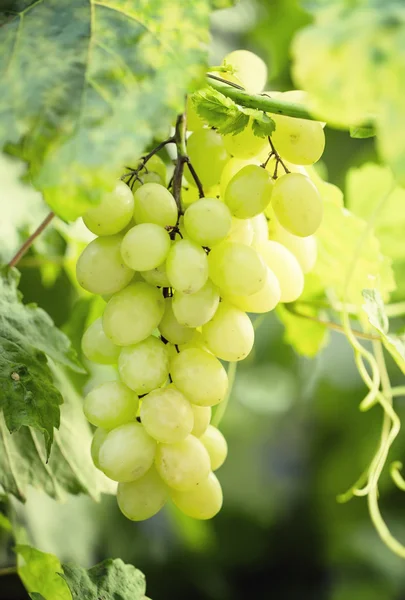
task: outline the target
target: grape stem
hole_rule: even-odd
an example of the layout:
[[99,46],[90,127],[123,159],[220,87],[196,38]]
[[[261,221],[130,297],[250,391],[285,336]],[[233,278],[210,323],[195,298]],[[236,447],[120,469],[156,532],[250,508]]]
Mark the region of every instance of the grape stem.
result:
[[52,220],[55,215],[51,210],[34,232],[29,236],[9,262],[8,265],[10,267],[14,267],[26,253],[29,249],[35,240],[42,232]]
[[270,136],[268,136],[268,140],[271,150],[265,162],[260,166],[265,169],[269,161],[274,156],[276,163],[273,175],[273,179],[277,179],[278,175],[278,167],[280,163],[286,173],[290,173],[279,153],[277,151],[272,141]]
[[173,176],[172,189],[173,187],[173,195],[176,201],[179,210],[179,214],[182,214],[181,205],[181,193],[182,179],[185,165],[187,165],[196,184],[200,199],[205,196],[202,184],[187,154],[186,141],[187,124],[186,117],[186,113],[183,113],[177,117],[176,126],[174,137],[177,150],[177,157],[176,164]]
[[162,149],[167,145],[171,143],[176,143],[175,136],[172,136],[161,142],[147,154],[140,159],[140,162],[136,169],[127,166],[128,172],[121,176],[121,180],[125,180],[129,175],[129,179],[126,182],[128,186],[132,188],[133,184],[138,180],[142,184],[143,182],[139,179],[139,174],[144,168],[146,171],[146,165],[149,160]]

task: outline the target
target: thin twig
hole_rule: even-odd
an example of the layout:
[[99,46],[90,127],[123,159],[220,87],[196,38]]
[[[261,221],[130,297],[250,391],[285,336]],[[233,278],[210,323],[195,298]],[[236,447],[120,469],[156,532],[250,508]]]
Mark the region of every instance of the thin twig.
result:
[[205,197],[203,186],[202,183],[197,174],[192,164],[189,159],[189,157],[188,156],[185,162],[186,162],[192,176],[195,182],[198,189],[200,199]]
[[179,216],[182,214],[181,197],[182,177],[183,179],[184,166],[187,161],[186,140],[186,114],[185,112],[177,116],[174,138],[177,150],[177,158],[175,168],[173,175],[173,183],[172,187],[173,191],[173,195],[178,208]]
[[38,227],[29,237],[23,244],[12,258],[9,263],[9,267],[14,267],[25,254],[31,246],[37,237],[38,237],[51,221],[55,215],[52,210],[45,218],[42,222]]
[[210,79],[215,80],[235,88],[240,90],[245,91],[245,88],[242,86],[233,82],[227,80],[211,73],[207,73],[207,77]]
[[146,165],[149,160],[162,149],[167,145],[171,143],[175,143],[175,136],[172,136],[161,142],[147,154],[140,159],[138,166],[134,169],[126,167],[129,171],[121,176],[121,180],[125,180],[128,177],[127,185],[132,188],[133,185],[137,180],[143,183],[139,178],[139,174],[144,168],[146,171]]
[[283,160],[280,155],[277,151],[272,141],[270,136],[268,136],[268,140],[271,150],[271,151],[267,160],[262,166],[266,167],[268,160],[273,156],[275,157],[276,163],[276,164],[273,176],[274,179],[277,179],[277,175],[278,165],[281,164],[285,172],[286,173],[290,173],[289,169],[286,166]]

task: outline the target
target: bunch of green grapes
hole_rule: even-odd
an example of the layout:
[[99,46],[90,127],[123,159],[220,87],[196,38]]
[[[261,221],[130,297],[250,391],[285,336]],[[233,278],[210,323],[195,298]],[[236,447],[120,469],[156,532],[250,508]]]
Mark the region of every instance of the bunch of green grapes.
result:
[[[272,151],[267,140],[255,137],[250,127],[236,136],[221,136],[202,122],[188,103],[190,134],[187,145],[190,160],[207,194],[199,199],[195,182],[190,171],[185,171],[182,211],[166,185],[166,165],[156,155],[144,166],[147,177],[137,178],[131,187],[121,180],[113,191],[82,217],[89,230],[98,236],[87,246],[77,261],[77,280],[86,291],[103,296],[106,302],[102,317],[93,322],[83,336],[82,349],[87,359],[99,364],[116,365],[118,377],[91,390],[83,401],[86,418],[96,427],[91,450],[95,465],[118,484],[117,496],[119,508],[128,518],[139,522],[156,514],[169,499],[185,514],[198,519],[211,519],[222,507],[222,489],[214,472],[224,463],[228,448],[222,433],[210,423],[212,409],[227,399],[228,379],[223,363],[243,360],[248,356],[254,344],[254,329],[248,313],[267,313],[281,302],[293,302],[302,294],[305,273],[313,268],[316,258],[315,232],[322,218],[322,204],[317,188],[301,166],[318,160],[323,132],[321,124],[292,119],[281,123],[276,155],[266,163],[265,158]],[[250,91],[261,91],[266,79],[260,59],[242,51],[227,56],[226,63],[234,62],[236,75]],[[253,76],[253,63],[260,66],[256,80]]]

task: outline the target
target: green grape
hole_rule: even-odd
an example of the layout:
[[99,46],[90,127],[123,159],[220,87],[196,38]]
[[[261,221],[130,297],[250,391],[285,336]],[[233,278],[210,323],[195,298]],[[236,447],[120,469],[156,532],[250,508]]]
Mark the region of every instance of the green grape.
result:
[[200,117],[197,112],[194,106],[191,95],[187,96],[186,109],[187,129],[190,131],[198,131],[204,127],[204,121]]
[[209,425],[208,427],[200,439],[206,448],[210,457],[211,463],[211,469],[215,471],[222,466],[227,456],[228,448],[227,443],[223,435],[216,427]]
[[129,519],[133,521],[142,521],[150,518],[159,512],[165,504],[169,496],[169,492],[167,487],[163,482],[153,467],[144,475],[135,481],[119,484],[117,490],[117,503],[122,513]]
[[280,302],[292,302],[298,299],[303,292],[304,284],[304,278],[302,270],[296,258],[290,251],[281,244],[276,241],[269,241],[259,244],[258,250],[269,268],[275,275],[279,282],[281,294]]
[[142,223],[132,228],[125,234],[121,246],[121,254],[124,261],[129,267],[137,271],[149,271],[156,268],[164,262],[169,252],[171,246],[171,242],[169,234],[163,227],[152,223]]
[[169,444],[179,442],[184,439],[191,433],[194,421],[194,417],[191,404],[175,386],[171,385],[170,386],[153,391],[143,398],[140,415],[143,426],[150,436],[159,442]]
[[82,288],[94,294],[112,294],[124,288],[131,280],[134,274],[133,270],[128,267],[123,261],[120,251],[121,240],[123,239],[121,235],[116,235],[97,238],[90,242],[79,257],[76,266],[76,274],[78,282]]
[[206,284],[195,294],[183,294],[180,292],[175,292],[173,296],[172,307],[174,315],[178,322],[183,325],[189,327],[197,327],[201,326],[210,320],[214,315],[217,309],[219,302],[219,296],[218,289],[208,280]]
[[[202,129],[191,134],[187,141],[187,149],[190,160],[204,187],[208,188],[219,183],[220,177],[223,169],[229,157],[222,138],[219,134],[210,129]],[[186,166],[185,173],[186,180],[192,185],[196,185],[189,169]]]
[[317,244],[315,236],[301,237],[295,236],[286,230],[274,219],[273,219],[269,238],[280,243],[293,253],[299,263],[304,274],[308,273],[314,268],[317,257]]
[[163,161],[159,156],[155,154],[148,160],[146,165],[142,169],[139,174],[141,181],[137,180],[133,184],[132,188],[133,194],[140,187],[144,184],[152,182],[160,184],[164,187],[166,185],[167,173],[166,165]]
[[189,490],[206,479],[210,471],[210,460],[209,455],[205,447],[199,439],[189,434],[186,438],[179,442],[172,444],[159,444],[157,448],[155,462],[156,469],[163,480],[169,487],[183,491]]
[[123,346],[135,344],[149,337],[159,324],[164,314],[164,300],[159,290],[143,282],[136,282],[113,296],[107,304],[103,316],[103,328],[108,338],[112,340],[116,345]]
[[245,219],[253,217],[264,211],[271,199],[274,185],[273,180],[267,170],[257,165],[247,165],[237,172],[230,181],[226,189],[224,199],[225,203],[229,208],[233,216],[241,219]]
[[133,195],[130,188],[123,181],[118,181],[115,188],[112,192],[105,194],[102,198],[100,204],[88,210],[83,216],[83,220],[87,228],[96,235],[103,236],[109,236],[118,233],[128,225],[132,219],[134,207],[134,202]]
[[325,136],[321,122],[304,119],[300,119],[279,115],[271,115],[276,125],[276,129],[272,134],[271,139],[278,153],[289,162],[299,165],[310,165],[318,161],[321,157],[323,153],[325,145]]
[[185,211],[184,218],[184,226],[188,236],[191,240],[202,246],[206,246],[210,247],[222,241],[228,234],[231,228],[232,217],[228,207],[219,200],[210,198],[203,198],[194,203]]
[[147,183],[156,183],[160,185],[164,185],[162,179],[158,173],[152,171],[147,173],[140,173],[139,178],[141,179],[136,179],[131,185],[133,194],[142,186]]
[[281,292],[280,285],[277,278],[271,270],[267,267],[266,279],[265,283],[261,290],[255,294],[248,296],[243,296],[227,295],[226,300],[244,312],[259,313],[265,313],[274,309],[279,302],[281,297]]
[[153,286],[160,287],[170,287],[170,283],[167,277],[166,270],[166,263],[160,265],[154,269],[142,272],[141,275],[144,280],[148,283]]
[[159,331],[164,338],[172,344],[180,345],[188,342],[192,339],[194,331],[193,329],[179,323],[173,311],[172,298],[165,298],[165,311],[162,319],[159,325]]
[[227,302],[221,302],[215,315],[212,320],[202,327],[202,333],[205,345],[211,352],[222,360],[229,361],[236,361],[243,360],[250,352],[253,346],[254,340],[254,331],[253,326],[247,314]]
[[211,250],[208,258],[210,278],[220,289],[224,294],[249,295],[258,292],[263,286],[265,282],[266,272],[265,264],[259,254],[252,247],[233,242],[223,242]]
[[102,319],[99,318],[91,324],[85,332],[82,338],[81,345],[82,351],[86,358],[91,361],[100,364],[116,364],[120,352],[120,348],[111,342],[111,341],[105,334],[102,325]]
[[191,434],[197,437],[201,437],[206,430],[210,423],[211,419],[212,411],[211,407],[207,406],[199,406],[192,403],[192,407],[194,418],[194,425]]
[[195,186],[191,185],[186,185],[188,186],[182,187],[181,194],[182,207],[186,208],[198,200],[199,200],[199,194],[198,190]]
[[99,462],[101,470],[111,479],[118,482],[127,482],[134,481],[140,478],[152,467],[156,451],[156,442],[147,433],[142,425],[135,421],[116,428],[109,432],[99,450]]
[[164,384],[167,379],[169,371],[169,354],[166,345],[159,339],[153,336],[150,336],[137,344],[122,348],[119,356],[118,367],[120,377],[126,385],[140,395],[148,393]]
[[256,164],[254,160],[245,160],[238,158],[233,157],[228,160],[222,172],[220,180],[220,194],[223,199],[225,196],[226,188],[232,178],[244,167],[250,164]]
[[251,219],[239,219],[232,217],[231,229],[225,241],[233,242],[237,242],[248,246],[252,243],[254,235],[254,230],[253,225]]
[[173,196],[164,186],[157,183],[145,183],[134,193],[134,219],[137,224],[146,223],[153,223],[163,227],[176,225],[178,216],[178,211],[176,202]]
[[282,227],[294,235],[305,237],[314,234],[321,224],[323,213],[323,205],[321,197],[314,183],[306,176],[299,173],[288,173],[277,180],[275,185],[272,200],[272,206],[275,214]]
[[139,403],[138,396],[124,384],[116,381],[102,383],[92,390],[87,394],[84,400],[84,413],[89,422],[98,427],[110,430],[129,422],[135,420],[138,411]]
[[235,50],[225,56],[223,63],[224,64],[232,65],[235,74],[247,91],[254,94],[262,92],[267,82],[267,67],[263,60],[255,54],[246,50]]
[[171,490],[171,497],[175,505],[185,514],[195,519],[205,520],[213,518],[220,510],[222,506],[223,498],[221,486],[215,474],[211,472],[205,480],[188,491],[183,491]]
[[172,287],[178,291],[187,294],[191,294],[196,292],[203,287],[208,278],[208,265],[207,256],[204,250],[196,244],[188,240],[184,239],[174,243],[171,248],[166,261],[166,272]]
[[[201,332],[195,329],[194,331],[193,329],[193,336],[187,343],[178,345],[180,352],[183,350],[190,348],[200,348],[204,350],[207,350],[204,345],[204,344]],[[174,352],[172,356],[175,356]],[[176,353],[177,355],[177,350]]]
[[91,446],[91,456],[94,464],[98,469],[100,468],[99,459],[99,454],[100,448],[107,436],[108,432],[107,430],[101,428],[97,428],[93,435]]
[[254,233],[253,235],[252,246],[255,247],[259,243],[269,240],[269,236],[268,223],[266,217],[262,212],[251,219],[252,224]]
[[254,157],[263,152],[264,148],[268,148],[268,142],[267,138],[262,138],[255,135],[252,129],[252,121],[250,121],[243,131],[235,135],[230,134],[224,136],[224,144],[229,154],[237,158],[244,159],[254,158]]
[[228,387],[228,379],[226,371],[218,359],[208,352],[200,348],[189,348],[182,351],[173,358],[171,362],[170,369],[171,376],[174,384],[186,397],[191,403],[201,406],[212,406],[217,404],[223,400],[226,394]]

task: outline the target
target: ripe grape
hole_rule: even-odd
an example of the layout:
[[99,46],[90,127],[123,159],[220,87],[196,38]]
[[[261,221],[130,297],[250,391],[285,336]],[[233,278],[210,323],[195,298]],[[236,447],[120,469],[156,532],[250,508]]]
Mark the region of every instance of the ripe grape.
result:
[[119,356],[118,367],[120,377],[126,385],[140,395],[148,393],[164,384],[168,378],[169,368],[169,356],[168,349],[164,343],[156,337],[151,336],[136,344],[122,348]]
[[141,478],[151,467],[155,458],[156,448],[156,442],[150,437],[141,424],[135,421],[116,428],[109,432],[101,446],[99,452],[99,462],[101,470],[111,479],[118,482],[129,482]]
[[253,241],[254,234],[254,230],[253,225],[251,219],[239,219],[232,217],[231,229],[225,241],[233,242],[237,242],[246,245],[250,245]]
[[169,233],[161,226],[151,223],[142,223],[131,228],[125,235],[122,241],[121,248],[121,254],[124,261],[129,267],[137,271],[148,271],[156,268],[164,262],[169,252],[171,244]]
[[299,263],[304,274],[308,273],[314,268],[317,257],[317,244],[315,236],[302,237],[296,236],[285,230],[274,218],[271,227],[269,227],[269,238],[280,243],[293,253]]
[[166,269],[166,264],[164,263],[151,270],[142,271],[141,275],[144,280],[148,283],[153,286],[162,287],[170,287],[170,283],[167,276]]
[[211,420],[211,416],[212,412],[211,407],[203,406],[199,406],[192,403],[192,407],[194,418],[194,425],[191,434],[196,437],[200,437],[206,430]]
[[100,448],[102,444],[106,438],[108,434],[107,430],[101,428],[97,428],[93,435],[91,446],[91,455],[94,465],[98,468],[100,468],[99,459],[99,454]]
[[129,422],[135,420],[138,411],[139,403],[138,396],[124,384],[117,381],[112,381],[103,383],[92,390],[87,394],[84,400],[84,413],[89,422],[98,427],[110,430]]
[[253,217],[264,211],[264,210],[271,200],[274,184],[273,180],[267,170],[257,165],[247,165],[235,174],[228,184],[225,193],[224,199],[233,216],[241,219],[245,219]]
[[124,483],[119,483],[117,491],[117,499],[118,505],[122,513],[129,519],[135,521],[140,521],[145,520],[153,516],[160,511],[166,502],[169,496],[169,492],[167,487],[160,478],[153,466],[147,473],[135,481]]
[[250,352],[253,346],[254,340],[254,331],[253,326],[247,314],[223,300],[220,304],[212,320],[202,327],[202,333],[205,344],[210,351],[222,360],[229,361],[239,361],[244,359]]
[[210,470],[210,460],[209,455],[205,447],[199,439],[189,434],[184,440],[173,444],[159,444],[157,447],[155,463],[156,468],[163,481],[172,488],[183,491],[191,489],[208,477]]
[[288,161],[294,164],[301,165],[310,165],[318,161],[321,157],[323,153],[325,145],[325,134],[321,123],[316,121],[295,118],[279,115],[271,115],[276,124],[276,128],[271,137],[273,143],[280,155]]
[[159,331],[164,338],[171,343],[177,345],[189,342],[193,336],[194,330],[179,323],[174,314],[172,304],[172,298],[165,298],[165,309],[163,317],[159,325]]
[[223,498],[221,486],[215,474],[211,472],[205,480],[187,491],[183,491],[171,490],[171,497],[175,505],[184,513],[192,518],[204,520],[212,518],[221,510]]
[[104,195],[100,203],[96,206],[88,210],[83,216],[83,220],[87,228],[96,235],[103,236],[109,236],[118,233],[128,225],[132,219],[134,207],[134,201],[131,189],[123,181],[118,181],[113,191]]
[[173,244],[168,255],[166,263],[166,272],[172,287],[178,291],[187,294],[191,294],[196,292],[203,287],[208,278],[208,265],[207,256],[204,250],[196,244],[186,239],[177,241]]
[[159,442],[169,444],[179,442],[192,432],[194,421],[194,417],[191,404],[175,386],[171,385],[170,386],[152,391],[143,398],[140,414],[142,423],[149,435]]
[[86,358],[91,361],[100,364],[113,364],[117,363],[118,357],[121,349],[112,342],[105,334],[102,324],[102,319],[98,318],[91,324],[85,332],[82,338],[81,345],[82,351]]
[[253,235],[252,246],[255,247],[258,243],[269,240],[269,234],[268,223],[266,217],[262,212],[251,219],[252,224],[254,233]]
[[183,294],[180,292],[175,292],[173,296],[172,307],[174,315],[179,323],[188,327],[197,327],[201,326],[210,320],[216,312],[219,302],[219,295],[218,290],[209,279],[206,284],[197,292],[193,294]]
[[233,157],[229,159],[225,165],[221,175],[220,182],[220,194],[223,199],[225,195],[226,188],[232,178],[244,167],[250,164],[255,164],[255,161],[249,160],[245,160]]
[[210,198],[204,198],[195,202],[185,211],[184,218],[184,227],[188,237],[201,246],[206,246],[210,247],[222,241],[228,234],[231,228],[232,217],[228,207],[219,200]]
[[208,352],[200,348],[189,348],[182,351],[173,358],[171,362],[170,369],[171,376],[174,384],[192,403],[201,406],[212,406],[217,404],[223,400],[226,394],[228,387],[228,379],[226,371],[218,359]]
[[211,250],[208,258],[210,279],[226,294],[249,295],[257,292],[264,286],[266,275],[266,270],[264,262],[257,252],[252,247],[233,242],[223,242]]
[[263,152],[264,148],[268,148],[268,142],[267,138],[262,138],[255,135],[252,129],[252,121],[250,121],[243,131],[234,135],[230,134],[224,136],[224,144],[229,154],[237,158],[244,159],[252,158]]
[[149,337],[159,324],[164,314],[164,300],[158,289],[142,282],[137,282],[130,285],[123,290],[113,295],[107,304],[103,316],[103,327],[107,336],[116,345],[123,346],[135,344]]
[[236,50],[226,55],[223,62],[225,64],[232,65],[235,71],[235,74],[247,91],[255,94],[261,92],[265,87],[267,80],[267,66],[261,58],[255,54],[249,51],[240,49],[241,50]]
[[304,278],[302,270],[295,256],[286,248],[281,244],[276,241],[269,241],[259,244],[258,249],[267,265],[277,278],[280,286],[281,294],[280,302],[293,302],[302,294],[304,286]]
[[137,224],[146,223],[153,223],[162,227],[171,226],[175,226],[177,222],[178,212],[177,206],[173,196],[164,186],[157,183],[145,183],[134,193],[134,219]]
[[228,449],[227,443],[223,435],[216,427],[209,425],[204,434],[200,438],[200,439],[206,448],[209,454],[211,463],[211,469],[214,471],[221,467],[225,460],[227,455]]
[[97,238],[90,242],[79,257],[77,262],[76,269],[77,280],[83,289],[95,294],[112,294],[124,288],[131,280],[134,274],[133,270],[126,265],[123,260],[120,251],[120,247],[122,239],[122,235],[116,235]]
[[281,291],[279,281],[271,269],[267,268],[265,284],[258,292],[249,296],[225,295],[226,300],[244,312],[259,313],[265,313],[273,310],[280,301],[281,297]]
[[[210,129],[202,129],[191,134],[187,141],[188,156],[204,187],[208,188],[218,183],[223,169],[229,157],[223,142],[223,138],[217,133]],[[189,169],[185,168],[185,176],[187,180],[191,185],[196,185]]]

